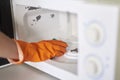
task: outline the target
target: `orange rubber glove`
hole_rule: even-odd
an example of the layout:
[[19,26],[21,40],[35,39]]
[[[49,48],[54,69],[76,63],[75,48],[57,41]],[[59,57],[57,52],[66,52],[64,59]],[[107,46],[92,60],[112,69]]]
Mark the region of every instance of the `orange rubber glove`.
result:
[[[18,49],[19,57],[20,59],[20,54],[22,58],[21,60],[19,59],[20,61],[21,62],[19,62],[15,64],[23,63],[25,61],[37,62],[44,61],[46,60],[54,57],[57,56],[57,57],[63,55],[66,51],[67,44],[65,42],[58,40],[45,40],[37,42],[30,43],[18,40],[15,40],[17,45]],[[16,62],[15,61],[17,62],[17,60],[15,60],[11,59],[8,61],[12,60],[12,62]],[[21,50],[20,52],[19,50],[20,48]]]

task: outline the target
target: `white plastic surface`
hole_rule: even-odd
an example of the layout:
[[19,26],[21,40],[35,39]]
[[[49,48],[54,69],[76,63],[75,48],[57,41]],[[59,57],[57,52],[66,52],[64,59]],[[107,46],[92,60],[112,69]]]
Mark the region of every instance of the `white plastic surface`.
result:
[[34,7],[21,5],[17,5],[16,14],[17,14],[16,18],[18,26],[17,29],[18,32],[16,33],[18,38],[18,39],[22,39],[22,40],[31,42],[43,40],[50,40],[55,39],[62,40],[68,43],[68,52],[63,56],[57,58],[57,56],[54,60],[62,62],[71,63],[77,63],[77,59],[78,51],[77,52],[73,51],[73,50],[78,48],[77,31],[77,19],[75,14],[67,12],[63,12],[57,11],[52,10],[42,9],[38,7]]
[[49,60],[45,62],[35,63],[27,62],[27,64],[31,65],[33,67],[38,68],[36,69],[41,70],[45,72],[58,78],[62,80],[71,80],[75,79],[73,80],[78,80],[77,71],[77,64],[65,63],[61,63],[56,61],[50,60]]
[[[35,8],[39,8],[37,9],[29,10],[33,7],[30,6],[21,5],[17,5],[16,10],[16,12],[17,16],[16,14],[17,30],[18,31],[17,33],[18,38],[26,41],[37,41],[45,39],[61,39],[68,40],[66,39],[73,35],[77,36],[76,29],[77,31],[77,29],[73,27],[75,26],[76,27],[75,21],[76,19],[76,15],[71,13],[65,12],[61,12],[52,10],[42,9],[38,7],[34,7]],[[74,29],[75,30],[72,30],[72,26]]]
[[[72,13],[66,12],[57,11],[45,9],[36,9],[30,10],[31,8],[30,6],[20,5],[17,4],[16,7],[16,16],[15,14],[16,22],[17,24],[15,28],[16,30],[16,38],[19,39],[26,41],[32,42],[37,41],[49,39],[49,40],[54,39],[59,39],[64,41],[70,43],[69,47],[70,46],[68,51],[72,50],[77,47],[78,44],[76,44],[77,42],[76,37],[75,40],[75,44],[70,42],[71,40],[71,38],[74,38],[74,35],[77,36],[76,21],[76,15]],[[73,54],[75,52],[68,52],[68,54],[64,56],[64,59],[63,56],[62,56],[58,58],[57,57],[54,59],[46,62],[40,63],[26,63],[36,68],[54,76],[61,79],[69,80],[71,79],[69,76],[73,77],[71,78],[77,80],[77,58],[76,52],[74,57]],[[36,8],[38,7],[34,7],[32,8]],[[57,74],[56,72],[57,70]]]
[[104,40],[105,34],[104,30],[102,26],[102,25],[99,24],[94,22],[95,23],[90,23],[88,26],[87,30],[86,31],[86,35],[89,42],[93,44],[99,44]]
[[[80,80],[115,80],[115,73],[116,55],[117,40],[118,22],[119,22],[118,19],[119,10],[118,7],[114,6],[108,6],[104,5],[100,6],[98,5],[94,5],[96,6],[91,6],[87,7],[87,9],[82,10],[81,14],[82,16],[83,27],[80,27],[79,30],[79,41],[81,42],[79,46],[80,47],[80,51],[79,52],[81,53],[78,61],[79,61],[78,65],[80,65],[79,70],[78,69]],[[85,63],[89,56],[94,56],[94,57],[96,60],[89,61],[89,59],[87,65],[91,67],[89,68],[87,68],[85,67],[86,63]],[[87,37],[86,32],[87,28],[89,33]],[[92,25],[92,26],[90,25],[91,23]],[[89,31],[90,29],[90,33]],[[102,64],[102,68],[101,66]],[[98,45],[95,45],[96,44]]]
[[[119,8],[115,6],[105,5],[97,5],[84,3],[80,3],[79,0],[34,0],[36,1],[30,0],[15,0],[16,4],[27,5],[41,7],[50,10],[60,11],[67,12],[75,13],[77,15],[77,19],[76,24],[78,28],[77,30],[78,32],[78,45],[79,53],[80,53],[78,57],[78,64],[74,68],[67,70],[69,69],[65,66],[69,64],[63,65],[56,65],[59,64],[54,61],[54,62],[51,61],[47,63],[47,62],[41,64],[27,63],[30,65],[34,67],[42,70],[61,79],[70,80],[78,80],[78,76],[79,78],[79,80],[113,80],[115,79],[114,74],[115,76],[115,63],[116,59],[117,37],[118,26]],[[21,7],[19,7],[16,11],[15,19],[17,23],[17,27],[16,31],[19,31],[15,34],[19,34],[15,37],[18,37],[18,39],[22,39],[28,41],[32,41],[30,34],[31,36],[35,35],[31,33],[39,33],[39,29],[34,26],[35,27],[29,27],[29,29],[28,31],[28,27],[26,26],[24,26],[23,17],[25,12],[20,10]],[[86,63],[85,63],[88,56],[92,56],[96,57],[94,58],[100,60],[100,67],[102,63],[102,66],[104,67],[100,68],[98,66],[99,61],[89,59],[91,60],[89,61],[88,59],[88,65],[90,65],[92,70],[90,72],[88,67],[88,74],[86,72],[86,66],[85,68]],[[88,28],[88,25],[91,23],[95,23],[93,22],[97,23],[101,24],[96,26],[99,26],[99,28],[94,27],[89,29]],[[62,30],[61,35],[66,34],[68,34],[63,32],[66,30],[70,30],[67,32],[71,31],[70,28],[66,29],[65,26],[65,24],[61,22],[62,23],[59,24],[64,25],[61,30]],[[36,37],[36,36],[33,37],[34,41],[41,39],[39,36],[42,35],[42,36],[47,38],[47,36],[43,36],[43,34],[39,34],[37,38]],[[32,20],[33,16],[30,16],[28,14],[27,19],[28,21],[31,20]],[[86,32],[87,28],[88,29],[88,33],[90,29],[90,35],[86,36]],[[48,33],[53,30],[53,25],[51,29],[49,26]],[[52,21],[48,22],[49,20],[47,19],[48,24],[53,23]],[[27,33],[30,29],[30,31],[31,34]],[[92,45],[94,44],[99,43],[99,45]],[[58,73],[57,74],[53,71],[58,71]],[[20,14],[24,14],[22,16],[18,15]],[[36,30],[33,32],[31,32],[31,30]],[[89,44],[89,39],[90,41],[90,43],[94,43],[92,44]],[[22,13],[16,13],[20,11]],[[66,18],[64,22],[66,23]],[[92,77],[90,76],[89,75],[92,75]],[[49,15],[47,14],[46,14],[47,16]],[[27,29],[23,29],[26,28],[27,27]],[[56,31],[55,34],[57,34]],[[67,35],[66,35],[67,37],[69,36]],[[51,39],[51,38],[52,37],[48,38]],[[71,65],[74,66],[74,65],[75,64]],[[58,20],[53,20],[56,21]],[[56,30],[58,27],[57,25],[57,27]],[[27,37],[29,36],[30,38]],[[76,69],[78,70],[73,70]],[[95,76],[98,75],[97,77]],[[102,69],[102,73],[101,71]]]
[[88,76],[95,77],[99,76],[102,72],[103,71],[103,67],[101,62],[99,62],[101,61],[97,59],[99,58],[93,57],[88,57],[86,60],[86,64],[85,65],[86,69],[86,73]]

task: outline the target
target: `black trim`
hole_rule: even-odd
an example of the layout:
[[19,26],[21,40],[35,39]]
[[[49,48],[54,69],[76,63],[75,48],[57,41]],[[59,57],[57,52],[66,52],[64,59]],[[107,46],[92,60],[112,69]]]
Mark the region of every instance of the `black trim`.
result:
[[13,34],[13,29],[12,18],[11,13],[10,0],[0,0],[0,27],[1,31],[7,35],[12,38],[14,37]]
[[[1,31],[5,34],[11,38],[15,37],[14,36],[13,33],[13,29],[12,18],[11,13],[10,0],[0,0],[0,31]],[[9,63],[7,59],[1,58],[0,59],[0,66],[5,64]]]

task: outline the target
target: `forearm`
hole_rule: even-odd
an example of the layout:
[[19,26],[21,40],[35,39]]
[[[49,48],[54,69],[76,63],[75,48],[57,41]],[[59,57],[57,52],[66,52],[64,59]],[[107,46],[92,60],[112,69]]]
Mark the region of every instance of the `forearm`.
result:
[[14,41],[14,40],[11,39],[5,35],[1,32],[0,33],[0,57],[7,58],[18,59],[18,54],[16,44]]

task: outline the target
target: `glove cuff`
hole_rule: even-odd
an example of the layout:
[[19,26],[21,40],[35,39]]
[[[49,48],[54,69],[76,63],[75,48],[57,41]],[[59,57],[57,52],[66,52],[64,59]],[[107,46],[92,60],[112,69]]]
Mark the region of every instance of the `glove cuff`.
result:
[[7,60],[11,63],[16,64],[22,64],[24,61],[24,56],[21,48],[19,44],[16,40],[14,40],[16,44],[18,52],[19,58],[18,60],[14,59],[7,58],[9,59]]

